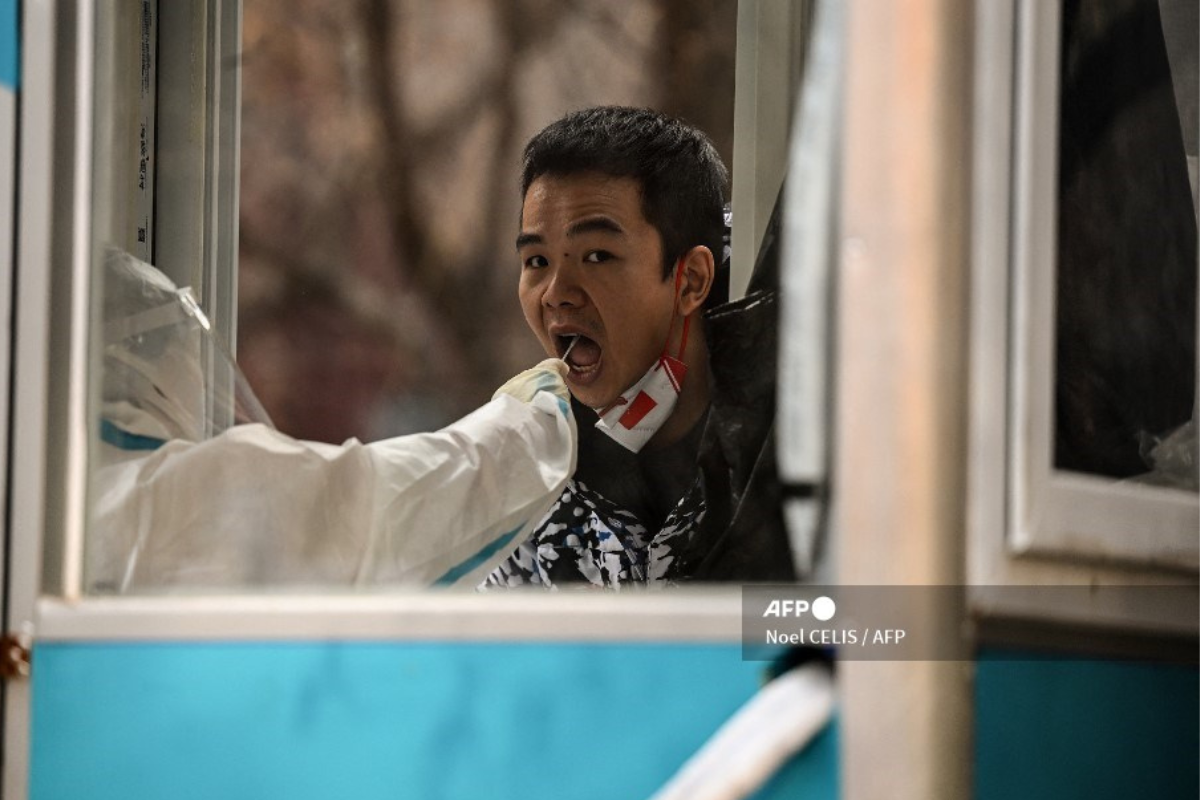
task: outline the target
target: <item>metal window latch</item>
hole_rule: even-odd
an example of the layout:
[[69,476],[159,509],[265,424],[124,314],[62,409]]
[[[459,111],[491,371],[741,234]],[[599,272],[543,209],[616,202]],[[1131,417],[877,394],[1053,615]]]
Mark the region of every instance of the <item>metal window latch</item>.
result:
[[14,634],[10,633],[4,635],[0,642],[0,679],[7,680],[18,680],[29,679],[31,672],[31,638],[26,634]]

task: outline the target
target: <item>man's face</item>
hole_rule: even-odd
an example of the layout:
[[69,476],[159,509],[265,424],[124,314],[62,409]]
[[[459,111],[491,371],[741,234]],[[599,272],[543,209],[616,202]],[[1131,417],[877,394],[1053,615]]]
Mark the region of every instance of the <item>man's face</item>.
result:
[[662,276],[661,236],[642,215],[640,187],[634,179],[585,173],[563,177],[545,175],[534,180],[524,198],[518,248],[521,270],[519,296],[526,320],[549,356],[562,356],[576,333],[581,336],[569,354],[567,385],[576,399],[593,408],[604,408],[644,375],[662,352],[674,309],[674,282]]

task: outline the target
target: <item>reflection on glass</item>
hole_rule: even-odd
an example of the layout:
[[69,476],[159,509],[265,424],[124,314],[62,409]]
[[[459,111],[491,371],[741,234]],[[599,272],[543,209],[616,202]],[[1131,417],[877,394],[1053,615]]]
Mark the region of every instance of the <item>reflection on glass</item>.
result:
[[[1196,491],[1195,428],[1197,261],[1197,225],[1194,172],[1197,149],[1196,112],[1196,0],[1064,0],[1062,22],[1057,260],[1055,466],[1060,469],[1119,478],[1134,478]],[[1164,37],[1164,21],[1173,36]]]

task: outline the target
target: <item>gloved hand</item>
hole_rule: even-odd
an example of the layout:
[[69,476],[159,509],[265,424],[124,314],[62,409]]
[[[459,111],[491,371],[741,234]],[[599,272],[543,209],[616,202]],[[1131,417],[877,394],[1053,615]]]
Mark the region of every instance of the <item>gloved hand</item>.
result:
[[523,402],[530,403],[535,394],[542,391],[550,392],[565,402],[569,402],[569,392],[565,383],[565,377],[570,369],[564,360],[557,358],[548,358],[530,369],[523,371],[506,382],[493,394],[493,399],[502,394],[508,394]]

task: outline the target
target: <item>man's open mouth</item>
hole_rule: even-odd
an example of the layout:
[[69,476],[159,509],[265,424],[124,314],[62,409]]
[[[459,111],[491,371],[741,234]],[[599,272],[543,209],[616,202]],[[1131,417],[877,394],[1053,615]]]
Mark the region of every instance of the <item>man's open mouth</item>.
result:
[[560,357],[565,359],[571,370],[571,377],[578,379],[587,376],[595,372],[599,367],[603,350],[600,345],[588,337],[580,334],[555,335],[556,347]]

